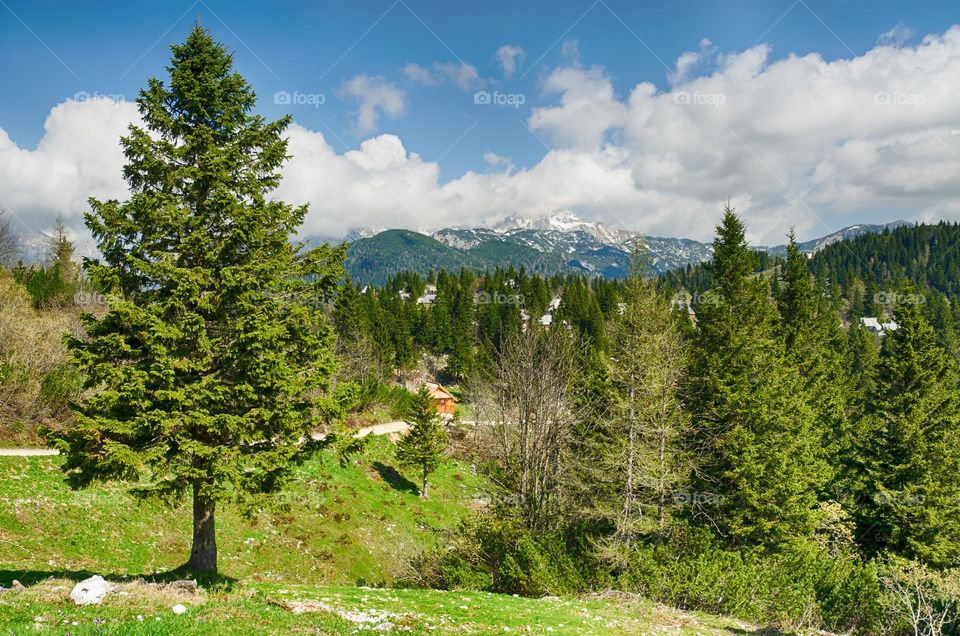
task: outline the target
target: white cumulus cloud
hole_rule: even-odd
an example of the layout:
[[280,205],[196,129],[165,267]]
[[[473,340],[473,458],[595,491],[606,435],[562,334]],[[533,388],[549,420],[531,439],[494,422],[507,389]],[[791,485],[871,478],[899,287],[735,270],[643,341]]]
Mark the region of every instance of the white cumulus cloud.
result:
[[437,86],[449,81],[465,92],[473,91],[486,85],[487,81],[480,77],[475,66],[461,62],[435,62],[428,68],[415,63],[409,63],[400,70],[410,80],[424,85]]
[[[563,208],[618,226],[660,235],[709,239],[727,197],[746,217],[752,242],[779,243],[790,225],[805,239],[860,221],[960,219],[960,109],[956,109],[955,88],[960,80],[960,26],[908,46],[881,45],[858,56],[828,61],[815,53],[772,60],[767,45],[710,56],[709,72],[692,66],[664,91],[647,81],[618,89],[603,66],[584,68],[574,60],[546,75],[541,102],[526,121],[531,133],[549,144],[539,160],[524,168],[488,149],[484,169],[441,182],[439,164],[422,158],[395,135],[368,136],[355,151],[337,152],[322,134],[295,124],[288,130],[292,158],[283,169],[284,180],[276,195],[293,203],[311,204],[303,233],[337,237],[361,227],[431,229],[447,226],[482,224],[510,214],[535,215]],[[65,101],[49,113],[43,138],[35,149],[21,148],[0,129],[0,204],[34,229],[47,228],[59,211],[77,224],[87,196],[122,197],[126,193],[121,175],[123,159],[117,139],[138,115],[131,103]],[[404,94],[381,79],[360,76],[349,83],[359,104],[359,125],[371,130],[381,115],[394,117],[404,113]]]
[[391,118],[396,118],[404,114],[406,107],[406,95],[404,91],[381,77],[364,74],[360,74],[346,81],[340,88],[338,92],[345,99],[358,103],[357,117],[355,128],[357,134],[368,134],[376,130],[380,116],[385,115]]
[[520,46],[507,44],[499,47],[496,52],[496,57],[505,78],[509,79],[514,76],[520,63],[526,58],[526,52]]

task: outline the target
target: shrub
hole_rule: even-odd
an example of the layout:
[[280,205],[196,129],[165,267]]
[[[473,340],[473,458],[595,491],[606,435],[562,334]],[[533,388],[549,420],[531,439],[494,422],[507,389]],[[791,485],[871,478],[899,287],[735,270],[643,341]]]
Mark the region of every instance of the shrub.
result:
[[835,556],[816,545],[799,542],[777,553],[764,553],[756,551],[736,551],[724,548],[704,529],[688,529],[680,532],[665,544],[639,546],[630,565],[618,578],[619,587],[639,592],[657,601],[674,606],[736,616],[749,621],[768,623],[791,629],[820,628],[858,633],[877,633],[882,617],[879,588],[873,564],[860,562],[854,555]]
[[27,268],[19,267],[13,271],[17,280],[28,292],[36,309],[45,309],[61,308],[73,305],[73,298],[76,291],[76,285],[65,278],[59,266],[33,267]]
[[373,380],[366,383],[361,387],[359,399],[355,409],[359,411],[368,411],[379,406],[385,407],[392,418],[401,419],[408,408],[410,399],[412,394],[405,387]]
[[541,533],[534,535],[511,513],[492,515],[480,515],[466,522],[451,534],[448,545],[421,555],[415,562],[416,580],[408,582],[441,589],[471,589],[528,596],[567,594],[585,591],[591,587],[590,567],[579,561],[571,551],[565,537],[558,533]]
[[82,376],[72,364],[61,364],[42,376],[39,395],[40,401],[43,405],[48,407],[56,415],[62,414],[68,408],[70,403],[78,399],[82,390]]
[[65,333],[79,329],[76,316],[63,311],[36,311],[26,290],[7,273],[0,272],[0,438],[7,442],[36,444],[35,429],[40,422],[69,415],[64,408],[68,394],[79,389],[79,378],[72,376],[67,366],[68,356],[63,340]]
[[886,611],[885,632],[891,634],[920,634],[925,636],[960,635],[960,572],[953,570],[935,571],[918,562],[891,557],[880,567],[879,578],[883,588],[883,603]]

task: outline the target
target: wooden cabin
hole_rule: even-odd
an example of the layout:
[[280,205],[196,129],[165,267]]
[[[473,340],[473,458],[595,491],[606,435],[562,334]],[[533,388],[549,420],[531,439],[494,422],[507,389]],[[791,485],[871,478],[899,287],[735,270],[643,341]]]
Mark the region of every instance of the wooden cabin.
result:
[[446,417],[452,417],[454,414],[456,400],[454,396],[439,384],[431,383],[427,383],[428,390],[435,401],[438,413]]

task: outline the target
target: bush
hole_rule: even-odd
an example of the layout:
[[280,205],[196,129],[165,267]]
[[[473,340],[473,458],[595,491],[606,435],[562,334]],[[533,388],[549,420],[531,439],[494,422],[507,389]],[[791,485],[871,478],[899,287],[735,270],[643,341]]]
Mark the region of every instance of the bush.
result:
[[70,403],[78,399],[82,390],[83,377],[72,364],[62,364],[42,376],[39,396],[42,404],[50,409],[55,414],[62,414],[69,407]]
[[392,384],[387,384],[377,381],[369,381],[361,387],[358,404],[354,408],[358,411],[368,411],[379,406],[385,407],[389,412],[390,416],[400,420],[408,408],[410,399],[412,394],[405,387]]
[[65,311],[36,311],[26,290],[7,273],[0,271],[0,439],[7,443],[24,444],[37,444],[35,429],[42,422],[57,424],[50,419],[70,416],[64,407],[69,395],[75,390],[79,390],[79,379],[67,368],[68,355],[63,339],[66,333],[78,333],[77,317]]
[[26,268],[21,266],[14,270],[14,275],[18,283],[24,286],[31,298],[35,309],[50,309],[67,307],[73,305],[73,298],[76,291],[76,285],[65,278],[59,266]]
[[883,587],[883,603],[886,611],[885,632],[889,634],[922,634],[926,636],[956,635],[960,633],[960,574],[957,570],[935,571],[918,562],[895,558],[891,558],[880,567],[879,577]]
[[591,567],[576,558],[565,537],[558,533],[540,533],[534,536],[514,515],[508,514],[480,515],[463,524],[451,534],[448,545],[422,555],[415,561],[416,580],[407,582],[440,589],[469,589],[528,596],[537,596],[579,593],[591,588]]
[[657,601],[678,607],[732,615],[743,619],[792,629],[819,628],[857,633],[877,633],[882,619],[879,588],[874,564],[861,562],[853,555],[836,556],[813,544],[799,542],[775,554],[724,549],[705,529],[689,529],[677,533],[669,542],[657,545],[643,545],[637,548],[631,564],[618,578],[619,587],[641,593]]

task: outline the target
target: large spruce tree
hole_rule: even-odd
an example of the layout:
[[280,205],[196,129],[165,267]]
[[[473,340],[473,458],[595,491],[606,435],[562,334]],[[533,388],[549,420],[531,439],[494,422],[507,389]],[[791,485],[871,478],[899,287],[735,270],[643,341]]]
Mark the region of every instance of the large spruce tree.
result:
[[[960,396],[958,392],[956,362],[937,344],[935,331],[922,316],[918,303],[908,302],[897,305],[894,314],[898,329],[886,331],[872,383],[867,392],[864,417],[859,428],[859,504],[857,511],[860,541],[870,554],[888,551],[939,566],[955,565],[960,548]],[[917,294],[904,294],[905,298],[918,298]]]
[[842,454],[847,451],[850,437],[847,424],[847,404],[852,390],[846,368],[845,352],[846,344],[839,314],[824,291],[817,286],[809,271],[807,257],[801,252],[791,231],[788,237],[787,257],[781,268],[777,298],[780,317],[779,327],[786,349],[788,361],[799,373],[805,398],[814,411],[816,425],[812,431],[817,437],[817,451],[832,469],[840,463]]
[[824,481],[824,467],[816,458],[817,437],[813,425],[813,411],[806,401],[796,369],[788,361],[784,344],[776,332],[777,312],[765,277],[754,275],[755,256],[746,244],[744,224],[728,207],[714,241],[713,288],[697,307],[698,325],[691,381],[688,386],[688,399],[693,409],[693,442],[700,466],[695,478],[694,516],[704,518],[734,545],[774,547],[811,533],[815,522],[816,493]]
[[134,494],[176,503],[189,493],[193,503],[193,543],[188,565],[194,571],[216,573],[215,510],[223,502],[252,504],[258,495],[278,490],[291,468],[311,448],[310,431],[320,422],[339,415],[338,402],[325,388],[335,367],[333,333],[322,317],[318,303],[334,290],[342,274],[343,251],[324,246],[307,252],[289,243],[307,211],[266,197],[280,182],[279,169],[287,157],[284,133],[289,117],[270,123],[254,113],[255,92],[233,68],[231,55],[198,26],[182,45],[173,46],[168,83],[152,78],[137,100],[145,128],[133,126],[121,142],[127,161],[124,174],[132,194],[128,200],[90,201],[93,211],[85,216],[103,258],[85,264],[90,279],[111,297],[106,315],[85,317],[86,337],[69,341],[75,362],[86,377],[88,396],[77,408],[76,423],[48,437],[65,456],[63,468],[75,488],[110,478],[132,482]]

